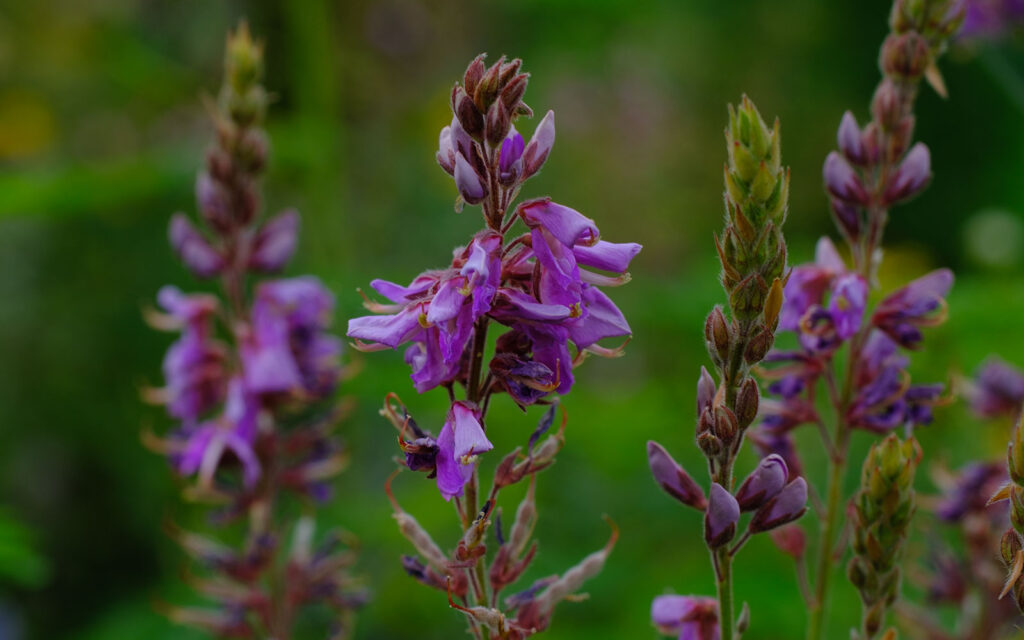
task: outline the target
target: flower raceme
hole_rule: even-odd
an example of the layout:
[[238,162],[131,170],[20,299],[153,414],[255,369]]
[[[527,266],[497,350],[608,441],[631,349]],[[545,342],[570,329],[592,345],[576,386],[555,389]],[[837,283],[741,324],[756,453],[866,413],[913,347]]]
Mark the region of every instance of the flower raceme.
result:
[[[423,271],[406,285],[377,279],[370,285],[382,300],[364,299],[370,315],[350,320],[347,333],[358,350],[373,351],[403,348],[413,385],[420,394],[441,387],[449,393],[449,411],[439,433],[419,426],[395,394],[389,394],[381,413],[398,429],[404,467],[434,480],[443,499],[455,503],[464,535],[449,555],[445,553],[388,490],[401,531],[420,554],[402,559],[406,573],[425,585],[447,592],[449,604],[469,618],[470,632],[480,640],[520,640],[547,629],[555,607],[601,570],[616,538],[561,575],[541,580],[500,602],[498,593],[520,580],[537,552],[531,539],[537,512],[534,489],[538,473],[551,465],[564,443],[564,426],[545,437],[556,416],[557,395],[567,395],[575,383],[573,371],[590,354],[611,357],[621,355],[623,349],[601,346],[602,339],[630,337],[630,325],[604,290],[629,282],[628,267],[641,248],[640,244],[605,242],[592,218],[546,197],[514,203],[523,185],[545,165],[555,141],[555,115],[550,111],[541,119],[528,142],[515,127],[519,119],[534,113],[523,101],[529,75],[521,72],[521,61],[502,58],[487,68],[481,55],[472,61],[451,95],[452,121],[441,129],[436,161],[455,183],[457,212],[467,205],[481,205],[484,227],[452,252],[452,260],[441,268]],[[505,455],[497,465],[490,493],[481,494],[478,467],[493,446],[488,436],[487,414],[492,398],[505,393],[521,410],[537,404],[552,404],[525,445]],[[501,489],[525,480],[530,483],[506,539],[498,499]],[[682,495],[690,489],[683,477],[665,477]],[[491,325],[505,328],[492,343],[487,339]],[[495,525],[496,552],[485,531]],[[662,465],[669,474],[674,463],[667,457]],[[484,358],[493,343],[494,353]]]
[[[279,522],[278,505],[287,493],[318,505],[330,498],[330,480],[344,466],[340,448],[330,432],[341,411],[325,406],[341,379],[341,340],[328,333],[335,299],[314,277],[265,279],[249,287],[250,278],[282,270],[296,250],[299,216],[290,210],[261,221],[259,177],[266,160],[267,142],[261,126],[267,99],[260,82],[263,50],[242,27],[228,38],[225,81],[215,115],[218,137],[196,182],[199,225],[181,212],[171,218],[167,240],[184,265],[198,278],[219,278],[222,294],[186,294],[171,285],[159,290],[158,301],[162,311],[149,314],[149,321],[158,328],[181,333],[168,350],[163,362],[164,388],[147,393],[148,399],[160,402],[179,424],[163,441],[150,440],[181,476],[196,477],[191,496],[218,502],[217,522],[245,521],[249,524],[240,549],[230,548],[198,534],[174,530],[175,537],[198,562],[210,568],[215,577],[195,581],[197,588],[216,603],[216,609],[170,609],[171,618],[226,637],[291,637],[294,613],[305,605],[325,605],[334,612],[331,638],[347,637],[352,611],[363,598],[346,571],[354,556],[336,535],[314,548],[314,520],[308,514],[293,525]],[[292,550],[281,552],[281,542],[290,533]],[[290,601],[288,608],[271,604],[282,597]]]

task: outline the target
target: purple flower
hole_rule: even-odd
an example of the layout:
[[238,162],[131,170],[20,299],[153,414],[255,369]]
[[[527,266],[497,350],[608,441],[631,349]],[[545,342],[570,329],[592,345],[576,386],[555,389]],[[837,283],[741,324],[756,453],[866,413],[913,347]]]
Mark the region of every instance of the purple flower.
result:
[[157,319],[163,329],[181,329],[181,337],[169,347],[163,362],[165,387],[161,394],[171,416],[190,422],[197,420],[200,416],[221,402],[226,388],[226,350],[223,344],[212,338],[212,317],[218,307],[216,299],[206,294],[186,295],[173,286],[166,286],[158,293],[158,301],[170,315]]
[[240,379],[236,378],[229,383],[227,397],[223,413],[220,417],[204,422],[193,427],[185,426],[173,439],[171,459],[178,471],[184,475],[198,474],[198,485],[208,488],[212,486],[214,475],[223,464],[226,454],[230,453],[242,465],[244,485],[248,488],[253,487],[260,476],[260,463],[253,448],[257,431],[257,419],[260,408],[257,398],[247,391]]
[[780,493],[763,505],[754,515],[750,522],[749,527],[752,532],[757,533],[770,530],[793,521],[801,517],[806,510],[807,494],[807,484],[803,477],[798,477],[785,486]]
[[648,460],[651,471],[657,483],[670,495],[686,505],[702,510],[706,507],[707,503],[703,492],[682,466],[677,463],[661,445],[653,441],[648,441],[647,446]]
[[925,144],[919,142],[913,146],[893,173],[885,187],[884,198],[887,203],[894,204],[912,198],[921,192],[931,179],[930,152]]
[[720,630],[718,621],[717,600],[714,598],[695,596],[664,595],[655,598],[652,603],[651,612],[652,623],[662,634],[678,636],[678,640],[720,640]]
[[455,155],[454,177],[457,189],[464,200],[470,204],[475,204],[480,202],[487,196],[488,192],[487,188],[478,172],[463,155],[460,153]]
[[710,548],[715,549],[727,544],[734,537],[740,514],[740,508],[735,497],[718,483],[713,482],[710,488],[704,523],[705,527],[705,540]]
[[848,161],[858,165],[863,165],[868,161],[867,151],[863,141],[862,134],[855,117],[852,112],[846,111],[843,116],[837,134],[837,141],[839,150]]
[[981,365],[972,384],[968,387],[967,394],[974,412],[983,417],[990,418],[1001,416],[1014,416],[1018,415],[1024,402],[1024,374],[1019,369],[994,356]]
[[821,304],[826,292],[837,277],[846,272],[846,266],[829,238],[823,236],[816,245],[815,263],[794,267],[784,290],[784,301],[780,316],[779,327],[784,330],[796,331],[800,329],[801,320],[810,307]]
[[299,225],[300,221],[298,213],[294,210],[287,210],[264,223],[255,236],[249,260],[249,267],[257,271],[271,273],[281,270],[291,258],[296,248]]
[[946,320],[946,306],[945,297],[953,284],[953,273],[947,269],[939,269],[917,279],[886,297],[877,307],[872,318],[872,323],[887,334],[901,346],[912,349],[917,347],[923,338],[920,328],[939,325]]
[[783,458],[776,454],[771,454],[761,460],[756,468],[744,481],[737,492],[736,499],[742,511],[750,511],[758,509],[768,501],[778,495],[786,484],[790,473]]
[[833,197],[848,204],[863,206],[868,204],[870,197],[857,173],[843,156],[836,152],[831,152],[827,157],[823,167],[823,175],[826,188]]
[[499,155],[499,178],[503,184],[514,184],[522,173],[522,158],[525,146],[524,139],[513,126],[502,143]]
[[835,280],[829,305],[829,309],[838,337],[842,340],[846,340],[852,337],[859,331],[867,301],[868,287],[863,277],[858,274],[846,273]]
[[436,460],[437,486],[446,501],[462,495],[464,486],[472,476],[476,455],[490,450],[494,447],[487,438],[479,421],[477,412],[470,404],[459,401],[452,404],[445,423],[436,441],[438,449]]
[[935,507],[936,515],[945,522],[957,522],[969,513],[985,514],[988,500],[1008,479],[1005,465],[1000,463],[971,463],[961,469],[955,477],[951,477],[951,482],[944,483],[942,500]]
[[168,234],[171,247],[188,269],[200,278],[208,278],[218,274],[224,266],[224,258],[209,242],[206,238],[191,222],[185,214],[179,213],[171,217]]
[[1012,29],[1019,26],[1024,19],[1024,0],[966,0],[963,4],[965,8],[965,17],[959,34],[959,38],[974,40],[988,39],[993,40],[1003,37]]
[[265,282],[257,288],[252,314],[252,330],[240,347],[246,383],[250,390],[257,393],[288,393],[302,391],[317,398],[332,392],[340,373],[338,361],[341,351],[341,343],[339,339],[324,332],[330,321],[334,303],[333,297],[315,277],[305,277]]

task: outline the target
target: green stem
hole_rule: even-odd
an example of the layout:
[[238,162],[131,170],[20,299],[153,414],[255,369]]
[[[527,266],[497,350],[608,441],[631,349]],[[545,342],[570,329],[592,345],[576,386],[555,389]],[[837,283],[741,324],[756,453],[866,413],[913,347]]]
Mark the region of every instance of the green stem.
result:
[[841,421],[839,429],[837,456],[832,461],[830,473],[825,517],[822,521],[818,552],[815,597],[811,607],[807,640],[820,640],[824,631],[827,603],[839,513],[842,502],[842,486],[846,468],[849,431]]
[[721,633],[721,640],[734,640],[733,597],[732,570],[732,559],[727,546],[722,546],[717,551],[713,552],[714,556],[713,560],[717,570],[717,590],[719,605],[719,622]]

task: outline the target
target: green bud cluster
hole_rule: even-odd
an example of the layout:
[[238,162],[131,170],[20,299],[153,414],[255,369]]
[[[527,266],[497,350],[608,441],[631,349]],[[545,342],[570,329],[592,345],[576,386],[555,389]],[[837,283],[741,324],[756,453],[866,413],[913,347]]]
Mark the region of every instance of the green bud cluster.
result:
[[882,629],[887,609],[898,599],[900,587],[900,574],[899,563],[910,522],[915,510],[914,476],[921,457],[920,447],[914,438],[902,441],[892,433],[884,440],[873,445],[864,463],[860,489],[854,499],[852,513],[852,548],[854,555],[847,568],[848,577],[860,593],[863,606],[863,616],[860,640],[869,640],[876,637]]
[[1007,461],[1010,482],[1001,489],[991,501],[1008,499],[1010,503],[1010,528],[1003,534],[1000,552],[1009,573],[1001,597],[1012,592],[1015,601],[1020,609],[1024,612],[1024,582],[1020,579],[1024,566],[1024,499],[1024,416],[1015,427],[1008,446]]
[[220,97],[220,106],[239,127],[257,126],[263,121],[267,106],[267,94],[261,83],[264,69],[262,44],[253,40],[247,24],[243,22],[236,31],[228,34],[225,55],[225,66],[226,76]]
[[725,133],[728,155],[725,171],[725,229],[715,239],[722,268],[721,282],[728,296],[729,320],[721,308],[716,307],[706,320],[705,335],[709,354],[721,374],[726,390],[726,406],[735,411],[736,394],[748,378],[749,367],[761,361],[773,344],[781,306],[786,266],[786,246],[781,230],[787,214],[789,186],[789,169],[782,166],[778,119],[771,128],[767,126],[752,101],[744,95],[738,108],[729,106],[729,123]]

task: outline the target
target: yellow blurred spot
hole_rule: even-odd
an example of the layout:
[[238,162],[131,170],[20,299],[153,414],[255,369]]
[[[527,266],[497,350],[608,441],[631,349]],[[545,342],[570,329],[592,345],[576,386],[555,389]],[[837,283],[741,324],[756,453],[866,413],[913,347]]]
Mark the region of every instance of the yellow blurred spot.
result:
[[26,91],[11,90],[0,93],[0,160],[12,160],[35,156],[45,151],[52,145],[56,131],[56,124],[51,110],[44,100],[38,95]]

